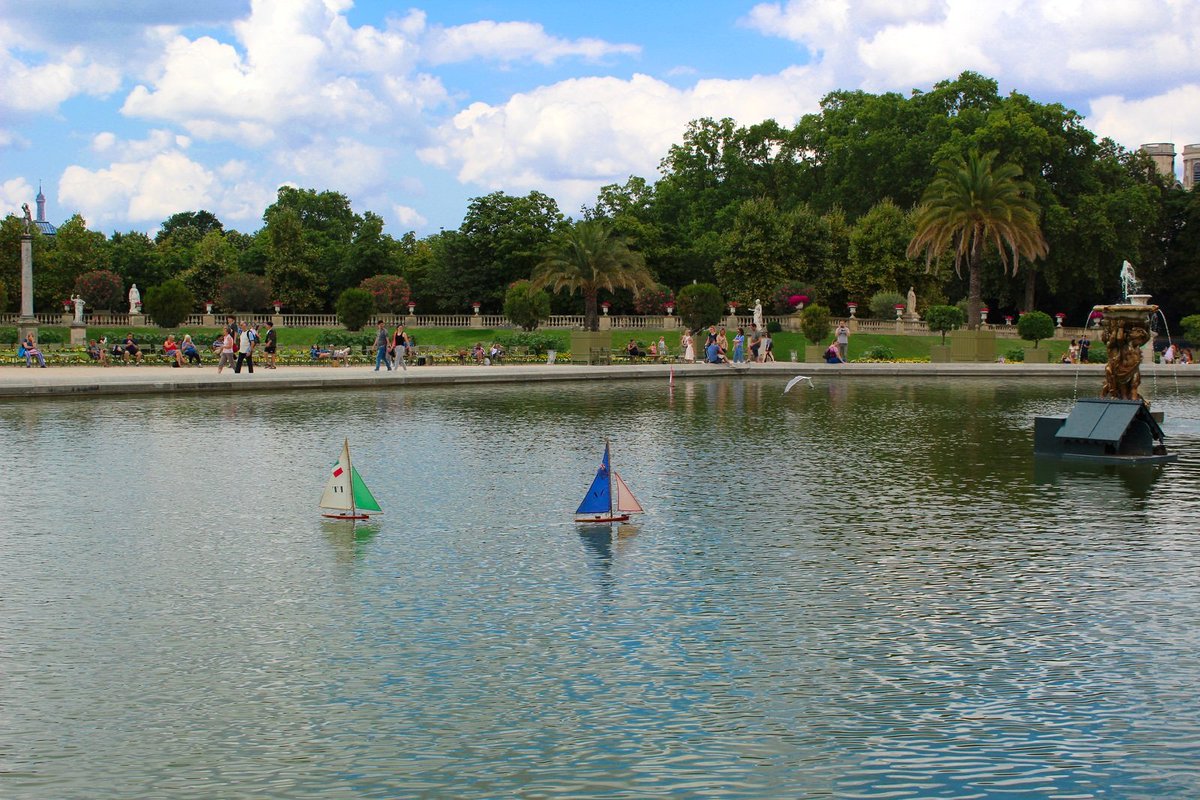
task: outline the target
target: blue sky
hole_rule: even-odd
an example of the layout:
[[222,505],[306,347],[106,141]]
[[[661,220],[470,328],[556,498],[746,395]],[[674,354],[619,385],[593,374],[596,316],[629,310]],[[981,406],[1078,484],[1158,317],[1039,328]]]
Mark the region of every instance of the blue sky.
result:
[[598,187],[635,174],[654,179],[659,160],[692,118],[730,116],[745,125],[770,117],[791,125],[832,89],[909,92],[972,69],[997,79],[1003,91],[1015,90],[1077,109],[1093,131],[1131,147],[1152,142],[1200,143],[1200,36],[1197,0],[994,0],[795,0],[674,4],[621,0],[599,3],[464,1],[419,5],[343,0],[65,0],[51,5],[0,0],[0,204],[13,214],[43,186],[53,223],[80,212],[94,230],[155,230],[171,213],[205,208],[238,230],[255,230],[280,184],[343,191],[357,209],[383,215],[391,234],[457,227],[470,198],[498,190],[520,195],[535,188],[553,195],[567,215],[594,201]]

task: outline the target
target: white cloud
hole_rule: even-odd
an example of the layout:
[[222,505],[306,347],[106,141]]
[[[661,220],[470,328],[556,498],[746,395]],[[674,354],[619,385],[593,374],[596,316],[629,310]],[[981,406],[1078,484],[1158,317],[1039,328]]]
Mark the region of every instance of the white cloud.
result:
[[28,65],[11,54],[10,49],[16,46],[9,36],[0,36],[0,84],[6,88],[0,95],[0,110],[9,113],[42,113],[54,111],[63,102],[79,94],[104,96],[118,89],[120,79],[118,70],[96,63],[80,48],[73,48],[63,53],[55,54],[43,63]]
[[[1131,148],[1150,142],[1173,141],[1183,144],[1200,143],[1200,83],[1191,83],[1151,97],[1133,100],[1117,96],[1104,96],[1091,101],[1088,118],[1093,128]],[[1181,153],[1183,147],[1176,147]]]
[[400,224],[406,228],[411,229],[420,229],[427,225],[428,221],[424,216],[414,209],[408,206],[398,204],[394,204],[392,208],[393,215]]
[[93,140],[93,150],[113,160],[106,167],[91,169],[78,165],[69,166],[60,178],[58,192],[59,201],[70,212],[79,211],[94,228],[131,223],[157,224],[176,212],[207,208],[226,221],[255,221],[276,196],[273,188],[258,181],[245,162],[232,160],[212,169],[190,158],[184,152],[191,143],[187,138],[156,129],[145,140],[125,141],[110,133],[98,134]]
[[37,193],[36,189],[23,178],[13,178],[0,183],[0,216],[11,214],[20,216],[22,203],[28,203],[31,209],[35,209],[34,200]]
[[679,140],[688,122],[701,116],[732,117],[748,125],[772,117],[787,125],[814,106],[824,89],[810,70],[795,67],[779,74],[742,80],[704,80],[683,91],[643,74],[630,79],[588,78],[570,80],[512,96],[504,105],[472,104],[439,130],[440,143],[418,153],[428,163],[455,169],[460,181],[492,189],[523,191],[535,188],[554,194],[566,210],[593,200],[598,187],[606,183],[623,180],[630,174],[652,175],[669,146]]
[[1200,31],[1194,23],[1195,5],[1191,0],[1146,0],[1137,4],[1118,0],[994,0],[943,0],[900,4],[884,0],[792,0],[755,5],[742,23],[763,33],[794,41],[837,73],[839,86],[904,90],[954,76],[965,68],[996,75],[1025,92],[1090,96],[1118,87],[1140,93],[1157,81],[1175,82],[1200,70]]
[[423,41],[422,56],[426,62],[434,64],[454,63],[481,58],[501,61],[526,60],[547,64],[569,57],[580,57],[590,60],[597,60],[610,55],[637,55],[641,48],[631,44],[614,44],[591,38],[568,40],[548,35],[539,23],[480,21],[455,27],[434,27],[429,29]]
[[318,140],[305,147],[279,153],[276,160],[288,174],[304,179],[300,183],[304,185],[325,187],[349,194],[360,194],[389,180],[387,165],[388,151],[345,137],[341,137],[334,140]]

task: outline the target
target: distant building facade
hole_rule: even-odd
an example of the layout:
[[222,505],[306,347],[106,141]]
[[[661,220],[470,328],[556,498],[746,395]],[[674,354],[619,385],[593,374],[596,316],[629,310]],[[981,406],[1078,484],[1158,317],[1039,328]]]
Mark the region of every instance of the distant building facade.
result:
[[[1150,156],[1154,162],[1159,173],[1165,177],[1176,178],[1175,159],[1177,153],[1173,143],[1149,143],[1141,145],[1140,150]],[[1200,143],[1183,146],[1182,185],[1185,190],[1192,190],[1200,185]]]
[[1200,186],[1200,144],[1191,144],[1185,146],[1183,150],[1183,178],[1182,182],[1185,189],[1192,190]]

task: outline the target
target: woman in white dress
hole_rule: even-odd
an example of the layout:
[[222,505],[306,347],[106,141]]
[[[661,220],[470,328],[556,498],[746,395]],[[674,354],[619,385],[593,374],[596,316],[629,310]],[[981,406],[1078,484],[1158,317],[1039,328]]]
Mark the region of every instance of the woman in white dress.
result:
[[683,358],[685,362],[692,363],[695,361],[695,354],[693,342],[690,331],[685,329],[681,339],[681,348],[683,352]]

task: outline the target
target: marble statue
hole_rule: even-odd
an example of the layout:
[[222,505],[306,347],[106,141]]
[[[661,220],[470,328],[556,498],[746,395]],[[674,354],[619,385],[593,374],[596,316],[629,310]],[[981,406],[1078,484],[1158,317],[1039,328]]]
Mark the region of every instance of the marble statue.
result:
[[23,233],[26,235],[30,235],[32,231],[32,217],[31,210],[27,202],[22,204],[22,209],[24,213],[23,220]]
[[131,287],[128,294],[128,298],[130,307],[129,314],[140,314],[142,304],[140,294],[135,283]]
[[753,323],[757,328],[762,329],[763,327],[763,313],[760,299],[756,299],[753,311]]
[[73,295],[70,299],[74,306],[74,322],[78,323],[82,323],[85,304],[85,300],[81,296]]
[[907,293],[906,308],[906,316],[913,319],[916,315],[916,295],[914,289],[911,285]]

